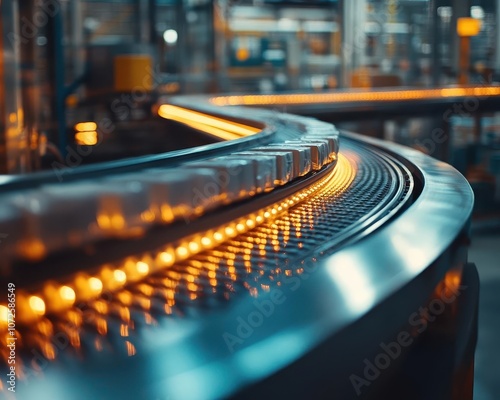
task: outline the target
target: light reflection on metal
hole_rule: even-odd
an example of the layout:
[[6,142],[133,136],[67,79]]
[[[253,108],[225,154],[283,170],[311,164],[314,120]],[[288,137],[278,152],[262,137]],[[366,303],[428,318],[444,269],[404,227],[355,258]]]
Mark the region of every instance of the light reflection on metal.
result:
[[482,86],[480,87],[459,87],[453,88],[431,89],[394,90],[386,91],[360,91],[328,93],[304,94],[284,94],[262,95],[220,96],[211,98],[210,102],[218,106],[247,105],[299,104],[338,103],[385,101],[408,101],[424,99],[428,100],[452,97],[464,97],[473,96],[477,97],[500,96],[500,86]]
[[132,356],[136,354],[136,349],[134,345],[131,342],[127,341],[126,344],[127,354],[128,356]]
[[366,271],[362,267],[362,263],[355,257],[339,254],[335,264],[328,265],[328,272],[332,277],[332,281],[338,283],[338,288],[344,299],[347,307],[353,312],[362,312],[368,309],[372,306],[376,296],[375,290],[372,286]]
[[421,248],[416,245],[412,239],[414,232],[417,233],[417,229],[412,227],[408,227],[409,232],[405,236],[393,237],[391,239],[391,243],[394,249],[395,253],[399,255],[403,259],[407,260],[407,266],[408,272],[413,273],[418,271],[421,263],[425,256],[422,252]]
[[70,341],[71,346],[75,348],[79,348],[81,346],[80,335],[78,330],[66,327],[65,332],[68,337]]
[[446,274],[443,280],[439,286],[438,284],[436,296],[441,297],[451,298],[452,296],[456,296],[460,289],[460,285],[462,280],[462,269],[450,269]]
[[95,349],[99,352],[103,350],[103,347],[102,340],[98,338],[96,338],[94,342]]
[[97,317],[95,322],[96,324],[96,328],[98,333],[104,336],[105,335],[107,334],[108,330],[107,322],[105,318],[99,317]]
[[91,305],[91,308],[95,309],[98,313],[102,314],[106,314],[109,312],[109,308],[107,303],[106,302],[101,300],[96,300],[98,301],[94,301]]
[[56,355],[55,350],[53,345],[49,343],[45,343],[42,347],[42,351],[44,356],[49,360],[54,360]]
[[129,329],[127,325],[125,324],[121,324],[120,327],[120,335],[123,337],[128,337],[129,335]]

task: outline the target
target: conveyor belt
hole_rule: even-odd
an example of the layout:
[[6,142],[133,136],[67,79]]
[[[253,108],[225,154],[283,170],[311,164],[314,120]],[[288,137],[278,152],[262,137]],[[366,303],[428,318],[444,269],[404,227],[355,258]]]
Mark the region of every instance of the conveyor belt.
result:
[[[409,149],[344,134],[339,154],[312,167],[303,163],[297,150],[308,146],[294,142],[306,128],[308,136],[320,127],[307,127],[300,118],[275,116],[262,140],[245,138],[243,148],[237,142],[226,153],[242,151],[241,158],[262,145],[270,146],[269,154],[281,153],[268,144],[277,139],[293,142],[296,172],[287,182],[250,197],[246,188],[233,201],[218,208],[207,208],[201,217],[150,229],[140,238],[127,237],[93,243],[88,248],[59,251],[35,263],[17,260],[12,270],[3,269],[3,280],[15,277],[29,304],[19,304],[26,312],[18,324],[18,385],[16,399],[88,398],[214,398],[249,393],[262,395],[275,375],[285,376],[292,367],[304,373],[311,365],[299,361],[310,354],[324,362],[334,356],[344,357],[373,344],[369,339],[359,343],[359,326],[371,326],[374,342],[399,329],[408,313],[428,298],[449,268],[448,248],[464,228],[468,217],[457,218],[457,210],[470,212],[472,198],[467,184],[453,169]],[[148,174],[146,167],[173,167],[167,156],[134,165],[108,165],[110,174]],[[352,359],[333,364],[335,386],[344,391],[348,385],[341,365],[350,365],[350,372],[359,366]],[[8,190],[42,187],[53,179],[45,175],[39,181],[12,181]],[[99,175],[98,170],[72,173],[74,184]],[[185,161],[206,163],[201,153],[192,158],[184,154],[174,155],[176,165]],[[392,315],[384,324],[366,325],[365,317]],[[322,368],[306,379],[325,375],[329,369]],[[270,117],[268,113],[256,111],[259,119]],[[215,147],[208,150],[211,156],[221,155]],[[424,235],[415,239],[416,225]],[[432,220],[443,228],[429,227]],[[298,384],[290,382],[289,394]]]
[[[142,335],[152,331],[163,331],[167,341],[170,331],[161,327],[170,320],[178,320],[179,330],[188,329],[195,317],[199,325],[211,319],[216,311],[223,314],[232,307],[233,302],[249,301],[282,286],[285,281],[304,275],[304,264],[335,251],[342,245],[362,237],[367,229],[372,230],[409,204],[414,184],[413,178],[406,167],[396,160],[371,147],[346,139],[336,169],[315,179],[303,190],[310,191],[306,199],[276,213],[275,217],[261,225],[229,240],[216,247],[147,277],[114,293],[105,293],[99,299],[84,303],[60,313],[49,314],[32,325],[19,329],[23,342],[22,353],[28,361],[34,348],[47,359],[56,358],[55,368],[71,365],[71,373],[82,377],[93,363],[108,357],[127,357],[143,351],[140,344],[132,339],[136,334]],[[57,347],[57,337],[62,331],[70,342],[61,352]],[[67,374],[62,372],[57,381],[67,379]],[[284,196],[275,193],[278,203]],[[27,364],[28,375],[34,370]]]

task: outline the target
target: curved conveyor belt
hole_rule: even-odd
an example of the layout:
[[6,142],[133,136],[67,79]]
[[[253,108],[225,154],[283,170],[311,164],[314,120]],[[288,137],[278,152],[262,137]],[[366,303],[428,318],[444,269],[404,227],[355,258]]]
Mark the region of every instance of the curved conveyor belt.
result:
[[[450,245],[465,231],[472,206],[472,194],[466,181],[453,169],[413,150],[343,132],[340,152],[338,142],[310,135],[327,124],[308,127],[303,118],[279,116],[256,110],[252,118],[262,123],[263,134],[237,140],[230,147],[210,146],[191,155],[184,153],[148,158],[135,163],[117,163],[71,172],[70,185],[85,185],[89,179],[98,179],[102,187],[111,173],[120,182],[145,179],[149,168],[178,168],[195,161],[207,169],[206,159],[238,152],[240,158],[261,147],[270,146],[255,159],[269,162],[264,153],[279,157],[289,142],[301,149],[315,143],[309,157],[322,146],[330,148],[323,160],[281,185],[270,184],[269,190],[245,189],[230,202],[220,194],[221,206],[206,205],[201,215],[150,228],[140,234],[92,240],[82,248],[53,247],[54,252],[34,261],[20,257],[25,253],[8,254],[13,259],[3,267],[2,285],[14,279],[22,302],[18,307],[26,312],[17,326],[20,377],[16,394],[18,399],[45,398],[138,398],[157,399],[218,398],[234,395],[253,397],[263,395],[271,387],[280,387],[284,395],[307,395],[306,387],[329,387],[345,399],[353,394],[350,376],[362,366],[358,358],[398,330],[408,314],[426,300],[447,272]],[[6,181],[9,202],[23,189],[36,196],[52,184],[54,178],[46,174],[34,178]],[[236,109],[225,112],[229,121],[242,113]],[[201,112],[214,113],[212,107],[202,104],[197,107]],[[294,143],[308,137],[309,145]],[[295,381],[296,375],[305,377],[302,382]]]

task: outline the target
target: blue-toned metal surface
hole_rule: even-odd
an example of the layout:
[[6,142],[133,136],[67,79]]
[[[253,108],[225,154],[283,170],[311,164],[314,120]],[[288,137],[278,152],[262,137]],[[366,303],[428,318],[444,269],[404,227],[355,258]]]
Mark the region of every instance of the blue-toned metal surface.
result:
[[[184,306],[190,302],[189,293],[181,292],[176,309],[163,309],[169,318],[153,318],[152,313],[142,313],[136,305],[129,307],[137,323],[137,329],[123,329],[109,316],[108,331],[104,334],[83,326],[81,351],[72,349],[68,342],[53,342],[57,361],[51,362],[37,350],[24,354],[34,367],[26,384],[20,382],[16,399],[82,398],[213,399],[231,396],[252,398],[278,396],[305,398],[309,396],[319,397],[319,390],[325,389],[341,398],[356,398],[351,377],[364,369],[363,359],[374,352],[382,341],[392,340],[403,328],[412,314],[428,299],[449,270],[460,270],[467,261],[464,248],[473,202],[473,194],[466,180],[452,167],[409,148],[344,132],[342,154],[352,165],[369,163],[368,153],[375,156],[374,166],[356,169],[357,178],[371,179],[370,174],[380,164],[393,166],[384,175],[394,181],[387,192],[395,199],[400,195],[403,200],[399,207],[382,195],[381,200],[388,206],[375,218],[354,217],[354,224],[359,220],[358,233],[339,244],[337,236],[317,238],[307,212],[317,205],[319,214],[329,215],[319,197],[309,199],[310,208],[296,210],[304,219],[299,223],[311,224],[308,238],[292,241],[280,233],[274,241],[295,244],[282,251],[266,265],[264,258],[252,253],[250,270],[258,276],[272,268],[281,270],[266,281],[260,281],[249,272],[249,278],[239,280],[217,275],[223,290],[213,297],[207,296],[196,307]],[[236,151],[270,142],[281,132],[304,130],[301,117],[245,108],[219,108],[202,98],[172,99],[173,104],[239,121],[250,119],[262,127],[263,133],[227,144],[217,144],[195,150],[193,155],[183,152],[75,170],[74,180],[115,173],[138,171],[146,167],[166,165],[173,166],[178,162]],[[362,203],[348,201],[352,193],[346,192],[344,206],[339,209],[339,219],[350,220]],[[231,264],[221,251],[219,264],[224,271],[230,271]],[[212,307],[218,296],[231,298],[224,307]],[[244,295],[230,297],[237,284],[246,287]],[[185,264],[172,266],[172,273],[181,274]],[[261,244],[262,237],[249,231],[248,237]],[[132,288],[132,295],[142,302],[144,295]],[[335,224],[335,217],[321,221],[326,226]],[[373,184],[378,190],[384,184],[373,179]],[[226,246],[238,247],[237,237]],[[152,299],[152,308],[165,305]],[[42,177],[40,183],[48,183],[54,178]],[[247,286],[254,283],[260,288],[256,292]],[[31,187],[37,183],[35,179],[23,185]],[[114,298],[110,297],[107,304],[116,305]],[[214,262],[206,258],[200,264]],[[55,318],[54,327],[61,327]]]
[[[345,133],[346,138],[357,141],[360,150],[369,143],[406,164],[421,187],[418,197],[406,210],[381,226],[376,223],[366,224],[363,238],[331,254],[325,248],[302,255],[305,273],[283,280],[282,285],[256,297],[246,296],[237,298],[222,310],[198,314],[181,320],[174,319],[162,320],[159,327],[140,330],[130,340],[137,344],[134,357],[118,351],[112,355],[92,354],[82,365],[62,349],[58,363],[44,363],[43,377],[20,389],[19,398],[76,398],[104,398],[108,397],[178,399],[219,398],[237,394],[266,394],[265,379],[271,379],[284,395],[306,395],[307,383],[330,379],[340,398],[355,397],[349,377],[364,365],[357,363],[359,354],[368,354],[371,348],[390,337],[428,297],[450,267],[453,243],[467,228],[473,201],[472,193],[466,180],[449,166],[410,149]],[[268,307],[267,317],[262,310]],[[314,373],[309,369],[316,365]]]

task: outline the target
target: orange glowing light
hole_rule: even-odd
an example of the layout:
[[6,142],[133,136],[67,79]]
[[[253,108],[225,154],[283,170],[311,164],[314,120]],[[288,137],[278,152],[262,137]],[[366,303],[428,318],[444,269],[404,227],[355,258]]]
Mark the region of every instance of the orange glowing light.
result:
[[206,247],[209,247],[212,243],[211,239],[207,237],[203,237],[201,240],[201,244]]
[[176,249],[176,253],[179,258],[184,258],[188,256],[189,252],[185,247],[181,246]]
[[252,135],[260,131],[260,129],[247,125],[238,123],[199,112],[190,110],[185,108],[171,105],[163,105],[159,107],[158,113],[161,117],[181,122],[225,140],[235,139],[241,137]]
[[55,358],[55,353],[54,346],[53,346],[49,343],[44,343],[44,344],[42,347],[42,351],[45,357],[49,360],[54,360]]
[[96,131],[85,131],[83,132],[77,132],[75,135],[75,142],[80,145],[82,145],[93,146],[97,144],[98,140],[98,135]]
[[212,136],[225,140],[231,140],[238,139],[240,136],[226,131],[218,128],[196,122],[188,119],[178,118],[167,118],[170,119],[175,120],[193,128],[204,132]]
[[463,17],[465,18],[457,18],[457,32],[458,36],[463,37],[469,37],[478,35],[481,29],[481,20],[474,18],[469,18]]
[[238,223],[236,226],[236,230],[239,232],[244,232],[246,229],[245,225],[241,223]]
[[113,276],[116,282],[121,283],[123,283],[122,284],[126,282],[126,277],[127,279],[125,272],[121,270],[116,270],[113,272]]
[[194,242],[190,242],[188,246],[190,251],[193,253],[195,253],[199,251],[199,247],[198,243],[197,243],[193,241]]
[[94,277],[90,277],[88,281],[91,291],[98,294],[102,291],[103,287],[102,281],[99,279]]
[[124,324],[121,324],[120,329],[120,335],[123,337],[128,337],[129,335],[129,333],[128,326]]
[[458,270],[451,270],[446,273],[446,274],[443,281],[444,285],[443,289],[442,290],[447,296],[457,293],[459,287],[461,282],[462,276],[462,271]]
[[40,297],[36,296],[31,296],[29,299],[29,304],[33,312],[38,315],[44,315],[45,313],[45,303]]
[[237,60],[242,61],[246,61],[250,56],[250,52],[247,48],[241,47],[242,48],[238,48],[236,52],[236,56]]
[[224,236],[219,232],[215,232],[213,236],[214,236],[214,239],[218,242],[220,242],[224,240]]
[[71,287],[67,286],[62,286],[59,290],[60,297],[65,301],[66,301],[72,304],[75,300],[76,297],[75,292]]
[[165,252],[161,252],[158,257],[161,264],[165,266],[169,266],[173,265],[174,261],[174,256],[171,252],[167,251],[163,251]]
[[102,335],[106,335],[108,331],[107,321],[103,318],[98,318],[96,321],[96,326],[98,333]]
[[18,245],[18,250],[21,255],[25,258],[32,261],[38,261],[44,258],[47,252],[45,245],[40,239],[36,238],[28,238],[28,239],[20,241]]
[[105,314],[107,313],[109,308],[107,303],[105,301],[99,300],[97,302],[96,300],[93,304],[94,309],[101,314]]
[[77,123],[74,127],[75,131],[79,132],[92,131],[96,131],[97,129],[97,124],[94,122],[79,122],[81,123]]
[[219,106],[250,105],[275,105],[298,104],[343,103],[372,102],[395,101],[409,101],[421,99],[438,99],[443,97],[460,96],[466,97],[471,96],[481,97],[486,96],[496,96],[500,95],[500,86],[482,86],[478,87],[450,88],[438,89],[385,90],[375,91],[360,91],[325,93],[289,94],[257,95],[225,96],[211,97],[210,102]]
[[0,305],[0,323],[5,324],[7,324],[9,317],[10,312],[8,308],[9,307],[3,306],[5,305]]
[[149,266],[147,263],[140,261],[136,264],[137,271],[142,275],[144,275],[148,274],[149,270]]
[[113,209],[115,208],[110,202],[104,201],[101,212],[97,216],[97,222],[99,227],[104,230],[110,230],[121,231],[125,226],[125,220],[123,216],[118,212],[120,211]]

